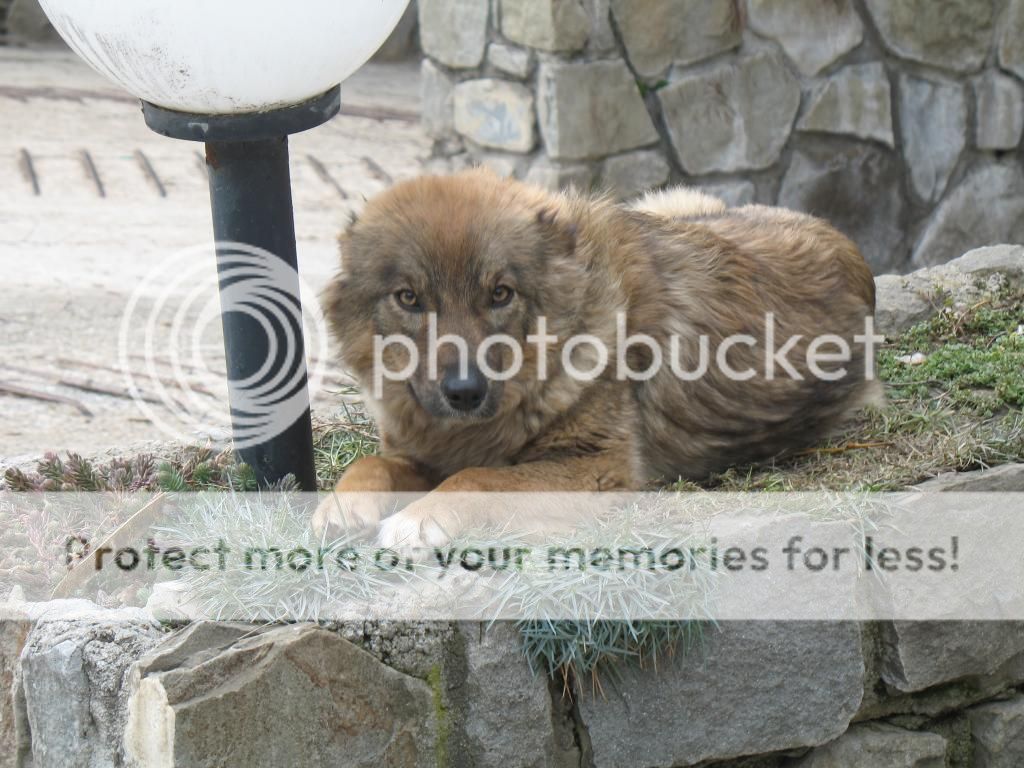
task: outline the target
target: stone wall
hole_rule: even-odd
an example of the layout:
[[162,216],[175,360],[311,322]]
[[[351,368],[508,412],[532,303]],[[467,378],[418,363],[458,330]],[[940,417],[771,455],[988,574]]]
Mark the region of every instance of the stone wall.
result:
[[1020,148],[1024,119],[1024,0],[547,0],[420,0],[424,124],[434,139],[437,169],[477,163],[554,188],[568,185],[604,187],[623,197],[670,182],[706,186],[733,205],[752,201],[789,206],[824,216],[858,242],[877,274],[940,264],[978,245],[1024,241],[1024,173]]

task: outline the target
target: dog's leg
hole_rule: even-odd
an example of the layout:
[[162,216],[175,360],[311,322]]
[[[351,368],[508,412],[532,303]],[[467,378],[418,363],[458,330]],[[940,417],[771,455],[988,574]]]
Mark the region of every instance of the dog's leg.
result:
[[375,528],[392,501],[386,494],[425,492],[432,490],[435,484],[425,477],[413,463],[403,458],[379,456],[363,457],[349,467],[337,484],[333,493],[320,503],[312,519],[312,527],[319,534],[332,538],[343,533],[364,531]]
[[503,505],[501,496],[485,498],[473,494],[624,491],[637,487],[640,482],[635,461],[616,452],[557,460],[537,461],[506,467],[465,469],[448,478],[433,491],[382,522],[378,540],[381,546],[409,554],[419,550],[445,546],[463,530],[477,525],[488,524],[508,525],[519,531],[532,535],[572,531],[591,510],[585,497],[570,503],[562,496],[545,505],[543,497],[532,498],[528,506],[521,504]]

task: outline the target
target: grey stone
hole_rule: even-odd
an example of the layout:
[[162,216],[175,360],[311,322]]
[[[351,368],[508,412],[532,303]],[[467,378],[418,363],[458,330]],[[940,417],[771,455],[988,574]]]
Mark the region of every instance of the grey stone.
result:
[[614,156],[605,160],[602,166],[601,175],[602,185],[619,199],[627,199],[640,193],[660,186],[667,182],[671,171],[667,161],[658,150],[642,150]]
[[992,42],[994,19],[993,3],[987,0],[914,0],[866,0],[866,4],[886,46],[901,57],[938,67],[964,72],[979,70],[984,62]]
[[483,61],[487,34],[488,4],[479,0],[419,0],[420,41],[425,54],[452,68],[475,68]]
[[767,168],[777,161],[788,138],[800,103],[800,86],[777,53],[758,53],[729,66],[719,67],[709,72],[688,75],[657,91],[674,149],[684,170],[693,175]]
[[1000,30],[998,42],[998,59],[1001,67],[1024,79],[1024,0],[1010,0],[999,26]]
[[591,28],[586,51],[591,54],[604,54],[616,51],[618,46],[616,35],[611,22],[610,0],[582,0],[584,6],[590,19]]
[[136,685],[145,676],[178,668],[188,662],[195,664],[211,659],[236,642],[249,635],[258,635],[265,629],[260,626],[242,623],[202,620],[191,623],[183,629],[164,638],[161,643],[150,650],[133,665],[130,678]]
[[418,15],[417,0],[411,0],[399,22],[387,39],[374,55],[374,60],[381,61],[396,61],[414,57],[418,52]]
[[425,683],[393,670],[334,633],[307,624],[276,628],[253,638],[239,641],[211,658],[201,655],[185,659],[175,668],[143,675],[131,696],[125,742],[129,756],[143,766],[168,766],[275,765],[432,766],[443,749],[430,687]]
[[933,202],[941,197],[966,143],[967,107],[963,88],[959,83],[939,80],[926,80],[902,74],[899,79],[899,106],[904,153],[909,169],[912,186],[917,195],[926,202]]
[[475,164],[489,169],[501,177],[510,178],[522,178],[531,166],[529,157],[522,155],[492,152],[478,153],[475,159]]
[[428,135],[436,139],[448,138],[454,135],[454,108],[453,95],[455,83],[444,71],[428,59],[423,59],[421,66],[421,122]]
[[756,194],[756,189],[754,183],[747,181],[738,181],[734,182],[725,182],[713,184],[704,184],[700,186],[701,190],[725,202],[728,207],[739,207],[754,203]]
[[14,688],[15,675],[18,665],[18,660],[27,640],[32,623],[25,614],[16,609],[0,605],[0,768],[15,768],[18,749],[15,728],[14,700],[11,694]]
[[890,85],[884,66],[879,62],[848,66],[815,87],[809,97],[809,104],[798,124],[800,130],[850,135],[860,138],[878,141],[890,147],[895,145],[893,131]]
[[1017,768],[1024,764],[1024,696],[1017,696],[1010,700],[988,703],[970,709],[967,713],[971,728],[974,768]]
[[976,110],[976,139],[978,148],[986,150],[1011,150],[1019,145],[1024,127],[1024,88],[1011,77],[989,70],[975,82]]
[[1018,164],[983,166],[974,170],[946,197],[934,212],[917,244],[912,260],[914,266],[929,266],[944,263],[972,248],[991,244],[1024,242],[1024,174]]
[[828,3],[817,0],[791,0],[781,3],[776,0],[747,0],[747,11],[750,28],[762,36],[777,41],[803,75],[813,76],[858,46],[863,41],[863,25],[851,0],[834,0]]
[[731,0],[649,0],[639,3],[634,0],[611,0],[611,6],[630,62],[639,75],[646,77],[653,77],[662,73],[673,63],[684,65],[696,62],[739,46],[741,41],[741,26],[736,3]]
[[953,681],[983,677],[991,675],[1012,660],[1024,655],[1024,622],[955,621],[897,621],[883,625],[881,667],[881,678],[888,685],[900,692],[915,692]]
[[455,129],[458,133],[482,146],[516,152],[529,152],[536,144],[535,126],[536,120],[533,92],[521,84],[492,78],[464,81],[455,86],[453,96]]
[[578,163],[564,163],[553,161],[542,155],[535,160],[525,177],[525,182],[542,187],[550,191],[557,191],[572,187],[583,190],[588,189],[593,183],[593,173],[589,165]]
[[553,159],[574,160],[604,156],[655,143],[659,138],[632,74],[623,61],[598,61],[589,63],[544,62],[540,68],[538,87],[538,110],[541,133],[548,153]]
[[641,765],[653,768],[692,765],[708,760],[818,745],[836,738],[846,730],[863,694],[864,672],[860,631],[856,623],[794,622],[723,622],[718,629],[708,627],[702,643],[651,670],[624,669],[617,684],[605,686],[605,696],[580,696],[579,709],[591,741],[595,767]]
[[904,200],[901,191],[902,170],[899,162],[888,151],[868,145],[856,145],[839,148],[796,151],[782,182],[778,202],[779,206],[807,212],[828,220],[857,244],[875,273],[899,270],[905,263],[906,255],[903,245]]
[[468,716],[465,727],[470,763],[479,768],[504,768],[511,765],[520,768],[549,768],[557,764],[563,755],[560,743],[556,740],[553,728],[553,704],[546,677],[533,675],[522,655],[519,632],[509,624],[497,624],[490,627],[472,624],[463,628],[466,645],[467,675],[465,686],[465,703]]
[[6,25],[8,34],[11,41],[17,44],[50,43],[58,43],[62,40],[55,30],[42,10],[38,0],[13,0],[7,13]]
[[590,17],[578,0],[501,0],[501,30],[505,37],[516,43],[546,51],[571,52],[581,50],[586,43],[590,30]]
[[[951,472],[942,474],[914,487],[931,492],[1024,492],[1024,464],[1008,464],[987,469],[964,472]],[[1024,249],[1022,249],[1022,262],[1024,262]]]
[[[883,334],[895,335],[931,317],[947,304],[973,304],[1007,287],[1024,289],[1024,246],[999,245],[976,249],[954,260],[938,266],[920,269],[907,275],[884,275],[876,278],[876,328]],[[968,473],[960,476],[966,484],[971,477],[981,480],[985,473]],[[974,489],[970,488],[950,488],[956,490]]]
[[525,79],[529,74],[532,68],[532,53],[527,49],[499,43],[491,43],[488,48],[487,57],[488,62],[498,71],[520,79]]
[[910,731],[882,723],[855,724],[848,732],[832,743],[814,750],[796,764],[796,768],[945,768],[946,740],[938,734],[924,731]]
[[24,715],[18,718],[18,728],[27,728],[28,733],[19,733],[18,740],[31,745],[32,767],[37,768],[66,767],[70,756],[74,755],[74,764],[91,768],[122,765],[122,738],[128,699],[125,683],[131,664],[160,641],[162,634],[156,624],[136,610],[104,611],[94,606],[82,609],[55,605],[35,623],[28,637],[20,661],[20,685]]

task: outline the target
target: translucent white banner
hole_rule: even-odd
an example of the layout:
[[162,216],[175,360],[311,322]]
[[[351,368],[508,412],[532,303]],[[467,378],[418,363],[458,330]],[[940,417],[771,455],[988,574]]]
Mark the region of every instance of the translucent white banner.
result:
[[[0,520],[4,527],[0,577],[0,601],[34,607],[61,598],[84,598],[108,607],[137,606],[165,619],[300,620],[761,620],[1024,620],[1024,493],[844,494],[835,493],[679,494],[449,494],[336,497],[340,509],[379,509],[383,523],[356,530],[316,534],[309,522],[325,495],[288,493],[238,494],[214,492],[186,494],[0,493]],[[413,531],[409,538],[395,538],[395,531]],[[382,546],[382,527],[390,545]]]

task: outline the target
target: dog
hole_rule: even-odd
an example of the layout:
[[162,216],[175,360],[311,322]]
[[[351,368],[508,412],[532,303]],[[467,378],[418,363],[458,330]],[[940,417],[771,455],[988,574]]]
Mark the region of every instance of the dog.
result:
[[[480,169],[445,177],[427,176],[398,184],[370,201],[341,237],[342,269],[324,294],[324,310],[341,348],[342,364],[359,381],[381,436],[381,454],[354,462],[313,516],[313,528],[325,535],[377,530],[379,545],[404,551],[443,546],[469,525],[507,522],[493,504],[455,512],[445,504],[444,492],[636,490],[680,478],[696,479],[738,464],[780,456],[825,438],[851,412],[879,398],[870,343],[859,343],[874,313],[874,277],[854,243],[822,220],[790,210],[754,205],[729,209],[718,199],[686,187],[652,193],[628,205],[576,191],[554,193]],[[422,493],[418,500],[389,516],[377,493]],[[526,522],[541,531],[574,525],[573,512],[567,511]],[[764,353],[774,339],[777,357]],[[694,363],[711,358],[706,372]]]

